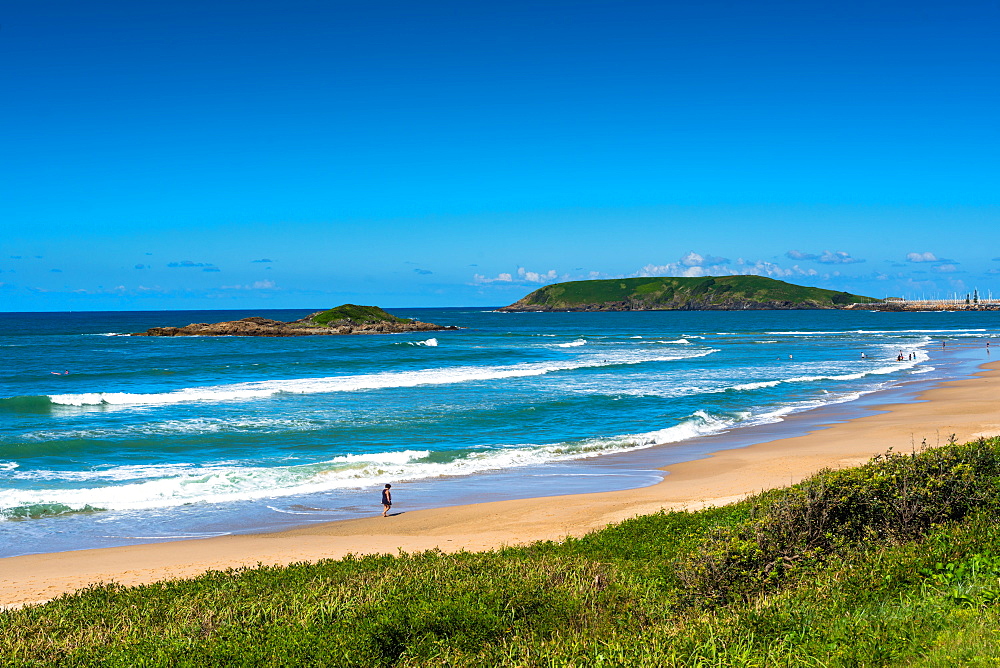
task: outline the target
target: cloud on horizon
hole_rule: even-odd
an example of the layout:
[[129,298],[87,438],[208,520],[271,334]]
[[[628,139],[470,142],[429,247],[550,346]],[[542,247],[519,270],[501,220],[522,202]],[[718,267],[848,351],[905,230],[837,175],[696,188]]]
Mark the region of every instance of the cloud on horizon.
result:
[[913,263],[935,263],[958,264],[960,263],[950,259],[937,257],[933,252],[911,252],[906,254],[906,262]]
[[842,251],[829,251],[825,250],[816,261],[826,264],[847,264],[862,263],[866,261],[864,259],[854,258],[849,253]]
[[820,254],[808,253],[797,250],[790,250],[785,253],[785,257],[793,260],[802,261],[814,261],[825,264],[845,264],[864,263],[864,259],[852,257],[849,252],[841,251],[833,251],[825,250]]
[[273,281],[267,280],[262,280],[246,285],[235,285],[221,286],[220,289],[225,290],[274,290],[279,289]]
[[959,271],[956,265],[951,263],[946,263],[948,264],[943,264],[933,267],[932,271],[940,273],[958,273]]
[[797,276],[821,276],[815,269],[804,269],[796,265],[790,268],[784,268],[775,263],[764,261],[749,261],[739,257],[734,263],[723,257],[707,255],[703,256],[692,251],[683,256],[676,262],[670,262],[660,265],[650,263],[630,276],[637,277],[671,276],[684,277],[696,277],[716,275],[758,275],[781,278]]
[[473,284],[521,284],[530,283],[543,284],[556,282],[559,277],[556,270],[552,269],[545,273],[541,273],[527,270],[523,267],[518,267],[515,273],[500,273],[495,277],[489,277],[479,274],[475,274],[473,278]]

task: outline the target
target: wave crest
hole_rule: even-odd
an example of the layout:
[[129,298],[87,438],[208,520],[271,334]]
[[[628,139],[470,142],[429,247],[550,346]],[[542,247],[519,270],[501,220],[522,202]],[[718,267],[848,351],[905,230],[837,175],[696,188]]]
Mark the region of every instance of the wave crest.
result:
[[308,394],[332,392],[345,392],[426,385],[433,385],[536,376],[569,370],[626,364],[673,361],[712,354],[719,349],[705,349],[681,353],[636,355],[624,354],[610,355],[606,358],[585,357],[559,362],[521,363],[507,366],[457,367],[316,378],[258,381],[225,385],[188,388],[160,393],[95,392],[91,393],[48,395],[50,403],[70,406],[86,406],[103,405],[126,406],[160,405],[193,402],[245,401],[266,398],[282,393],[295,394]]

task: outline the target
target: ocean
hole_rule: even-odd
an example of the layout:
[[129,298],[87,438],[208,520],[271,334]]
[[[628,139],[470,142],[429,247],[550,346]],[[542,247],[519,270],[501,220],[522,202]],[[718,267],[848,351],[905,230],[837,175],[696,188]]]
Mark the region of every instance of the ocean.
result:
[[504,313],[487,308],[399,309],[394,314],[464,329],[422,334],[285,338],[190,337],[162,338],[126,336],[153,326],[223,321],[254,315],[289,321],[304,316],[307,310],[0,314],[0,557],[258,531],[380,513],[379,489],[391,482],[399,511],[458,503],[638,487],[662,479],[658,466],[699,456],[709,447],[744,445],[762,436],[804,429],[835,410],[839,420],[863,413],[877,400],[950,378],[967,376],[989,356],[986,344],[1000,332],[998,313],[887,313],[847,311]]

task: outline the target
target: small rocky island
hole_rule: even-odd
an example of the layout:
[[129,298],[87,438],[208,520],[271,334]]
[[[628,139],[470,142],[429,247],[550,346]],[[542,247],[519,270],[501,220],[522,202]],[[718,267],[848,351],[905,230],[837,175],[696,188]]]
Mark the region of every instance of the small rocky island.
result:
[[257,317],[249,317],[234,321],[215,323],[195,323],[182,327],[152,327],[145,332],[133,333],[132,336],[254,336],[277,337],[327,335],[374,334],[458,330],[457,326],[442,326],[394,316],[378,307],[345,304],[333,309],[317,312],[296,321],[286,322]]

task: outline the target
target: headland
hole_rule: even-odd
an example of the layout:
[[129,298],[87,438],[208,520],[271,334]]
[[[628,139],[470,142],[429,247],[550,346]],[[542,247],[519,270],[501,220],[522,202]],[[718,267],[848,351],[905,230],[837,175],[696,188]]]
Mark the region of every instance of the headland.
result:
[[540,288],[514,303],[498,310],[505,311],[625,311],[660,310],[797,310],[846,308],[855,303],[882,303],[878,299],[832,290],[797,285],[761,276],[740,275],[710,277],[653,277],[576,281],[552,284]]

